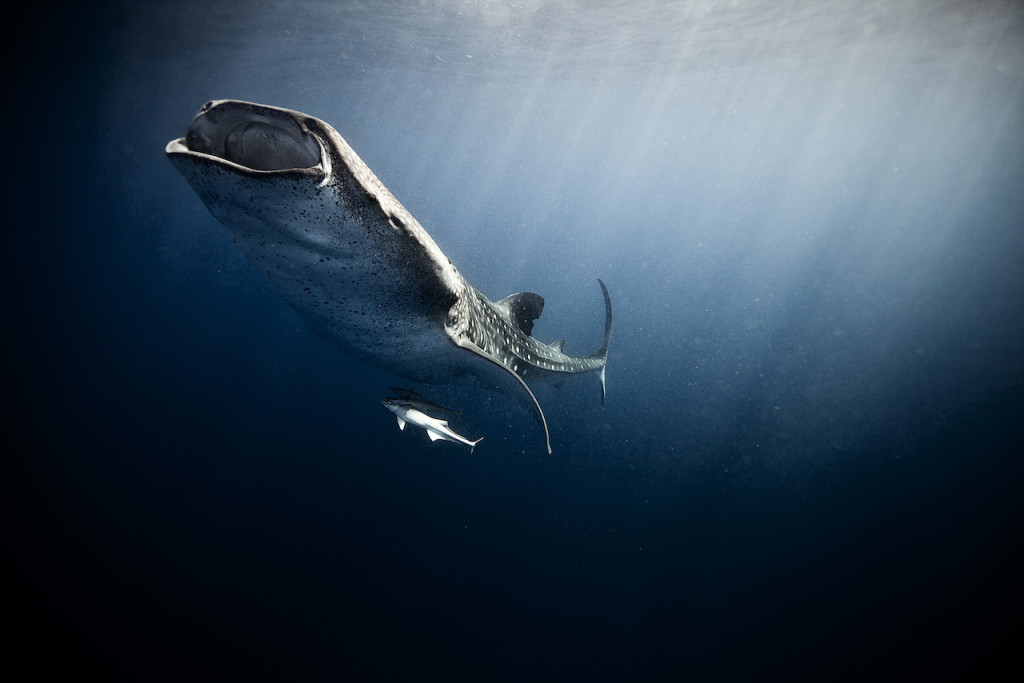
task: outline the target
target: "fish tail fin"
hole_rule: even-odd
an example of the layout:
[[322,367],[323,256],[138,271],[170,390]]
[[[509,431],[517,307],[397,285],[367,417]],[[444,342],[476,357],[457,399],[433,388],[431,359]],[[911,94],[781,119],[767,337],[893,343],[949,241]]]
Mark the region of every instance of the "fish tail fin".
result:
[[597,278],[599,284],[601,288],[604,299],[606,312],[606,319],[605,334],[602,346],[594,353],[589,357],[594,358],[598,358],[605,362],[602,364],[599,377],[601,385],[601,402],[604,406],[606,398],[606,384],[605,373],[607,360],[607,356],[613,329],[613,318],[612,307],[609,294],[607,288],[601,279]]

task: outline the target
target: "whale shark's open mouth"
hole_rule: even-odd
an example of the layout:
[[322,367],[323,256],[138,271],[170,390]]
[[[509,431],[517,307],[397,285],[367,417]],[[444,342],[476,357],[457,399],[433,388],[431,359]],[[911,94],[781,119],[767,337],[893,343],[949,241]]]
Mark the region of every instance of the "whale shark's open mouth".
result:
[[296,169],[307,169],[319,166],[323,157],[323,147],[316,135],[289,111],[234,101],[207,102],[194,119],[183,141],[187,151],[216,157],[253,171],[280,171]]

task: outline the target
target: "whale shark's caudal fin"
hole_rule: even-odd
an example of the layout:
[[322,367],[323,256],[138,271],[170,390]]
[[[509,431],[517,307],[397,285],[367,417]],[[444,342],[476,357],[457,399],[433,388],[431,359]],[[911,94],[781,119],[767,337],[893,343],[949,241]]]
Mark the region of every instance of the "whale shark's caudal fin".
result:
[[607,355],[613,328],[613,319],[612,308],[609,294],[607,288],[602,280],[598,277],[598,281],[601,287],[605,303],[606,311],[606,323],[604,340],[602,346],[590,357],[604,359],[605,363],[601,368],[599,377],[601,385],[601,400],[603,406],[605,404],[606,394],[605,372],[607,365]]

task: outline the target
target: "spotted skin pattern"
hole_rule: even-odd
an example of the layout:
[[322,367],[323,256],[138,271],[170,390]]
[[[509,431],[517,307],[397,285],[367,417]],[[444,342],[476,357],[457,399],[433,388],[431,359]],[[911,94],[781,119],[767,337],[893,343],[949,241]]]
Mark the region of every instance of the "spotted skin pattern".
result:
[[543,344],[531,336],[533,322],[543,309],[543,298],[526,292],[493,303],[466,281],[429,235],[333,128],[321,120],[292,110],[233,100],[208,101],[194,118],[186,135],[167,144],[166,153],[241,251],[262,272],[311,329],[338,348],[370,364],[415,381],[438,384],[469,384],[496,390],[532,412],[543,429],[548,453],[551,449],[546,417],[526,381],[557,381],[569,375],[599,371],[604,398],[604,371],[612,326],[611,304],[605,285],[599,279],[606,306],[605,342],[593,355],[581,357],[564,354],[560,344]]

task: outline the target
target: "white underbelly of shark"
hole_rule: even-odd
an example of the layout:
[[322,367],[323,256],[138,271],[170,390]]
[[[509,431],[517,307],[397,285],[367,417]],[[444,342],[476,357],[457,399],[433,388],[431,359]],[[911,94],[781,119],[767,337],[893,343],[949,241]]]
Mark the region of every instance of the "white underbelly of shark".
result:
[[500,391],[533,412],[543,429],[547,451],[551,452],[546,417],[525,380],[557,381],[567,375],[599,371],[604,396],[604,371],[612,328],[611,304],[604,284],[600,282],[606,308],[605,341],[593,355],[581,357],[562,354],[561,343],[543,344],[531,336],[533,323],[543,310],[543,298],[523,292],[494,303],[468,284],[419,223],[414,219],[332,127],[320,120],[295,111],[234,100],[208,102],[194,118],[185,137],[171,141],[165,149],[168,156],[248,259],[262,272],[311,329],[342,350],[370,364],[415,381],[438,384],[472,384]]

